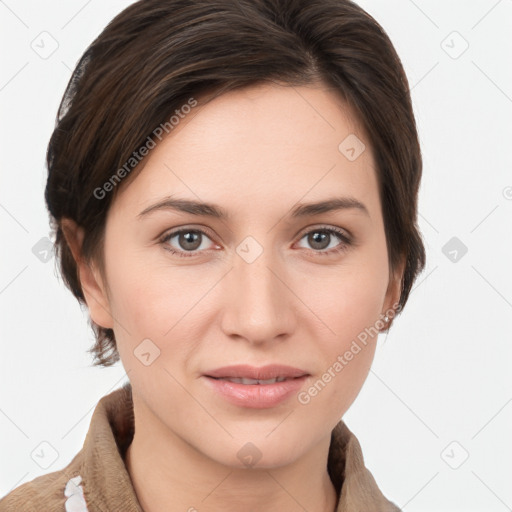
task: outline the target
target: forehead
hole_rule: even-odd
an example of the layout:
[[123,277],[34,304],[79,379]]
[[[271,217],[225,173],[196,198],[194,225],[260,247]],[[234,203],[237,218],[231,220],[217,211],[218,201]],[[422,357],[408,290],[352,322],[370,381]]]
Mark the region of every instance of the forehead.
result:
[[374,203],[378,198],[376,175],[372,150],[364,130],[351,109],[335,91],[319,86],[283,86],[275,84],[263,84],[226,93],[204,104],[200,103],[186,115],[182,116],[171,132],[145,158],[142,169],[115,201],[116,208],[136,208],[138,213],[157,200],[172,195],[221,204],[229,211],[243,216],[245,209],[268,209],[270,205],[282,208],[291,206],[302,199],[312,201],[335,195],[351,195],[366,203]]

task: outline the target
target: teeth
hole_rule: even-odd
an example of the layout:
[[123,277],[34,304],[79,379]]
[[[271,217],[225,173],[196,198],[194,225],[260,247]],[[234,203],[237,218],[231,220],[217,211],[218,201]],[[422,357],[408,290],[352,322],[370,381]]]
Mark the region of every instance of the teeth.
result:
[[226,380],[230,382],[248,385],[264,384],[273,384],[277,382],[282,382],[288,379],[285,377],[279,377],[271,379],[262,380],[246,378],[223,378],[219,380]]

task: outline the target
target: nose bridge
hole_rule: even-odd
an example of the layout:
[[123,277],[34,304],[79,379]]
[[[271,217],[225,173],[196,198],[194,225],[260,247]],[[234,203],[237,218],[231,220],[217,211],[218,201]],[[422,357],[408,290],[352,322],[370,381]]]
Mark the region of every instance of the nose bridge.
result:
[[223,327],[226,333],[232,335],[238,335],[252,342],[270,341],[280,335],[289,334],[293,328],[293,310],[291,293],[281,281],[283,271],[271,248],[263,249],[250,241],[246,244],[241,243],[234,258],[234,269],[228,274],[227,289],[227,297],[223,319]]

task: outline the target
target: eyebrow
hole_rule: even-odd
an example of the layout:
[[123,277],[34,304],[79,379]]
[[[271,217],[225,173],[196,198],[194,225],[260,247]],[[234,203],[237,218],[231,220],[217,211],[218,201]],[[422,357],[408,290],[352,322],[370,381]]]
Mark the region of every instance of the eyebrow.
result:
[[[230,218],[228,212],[221,207],[215,204],[175,198],[170,197],[158,202],[146,208],[136,216],[139,220],[152,212],[159,210],[173,210],[199,216],[204,216],[222,219],[226,219]],[[290,214],[291,218],[303,218],[333,211],[346,210],[357,210],[370,217],[369,212],[365,205],[353,197],[348,196],[344,197],[338,197],[318,202],[310,203],[302,203],[293,208]]]

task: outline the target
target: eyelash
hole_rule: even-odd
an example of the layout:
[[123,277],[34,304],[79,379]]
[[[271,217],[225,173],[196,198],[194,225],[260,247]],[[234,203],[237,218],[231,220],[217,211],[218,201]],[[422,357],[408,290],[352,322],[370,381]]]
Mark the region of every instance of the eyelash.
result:
[[[336,228],[331,228],[321,227],[319,228],[315,228],[302,234],[299,240],[302,240],[303,238],[311,233],[318,232],[326,232],[334,235],[340,239],[341,243],[334,248],[327,250],[320,250],[308,249],[310,251],[321,256],[338,254],[346,251],[353,243],[347,235],[343,231]],[[179,257],[192,257],[199,253],[196,251],[181,251],[174,249],[168,245],[169,240],[177,234],[191,232],[200,233],[210,238],[206,232],[200,229],[189,229],[182,229],[170,232],[164,235],[160,239],[160,243],[164,245],[166,250]]]

